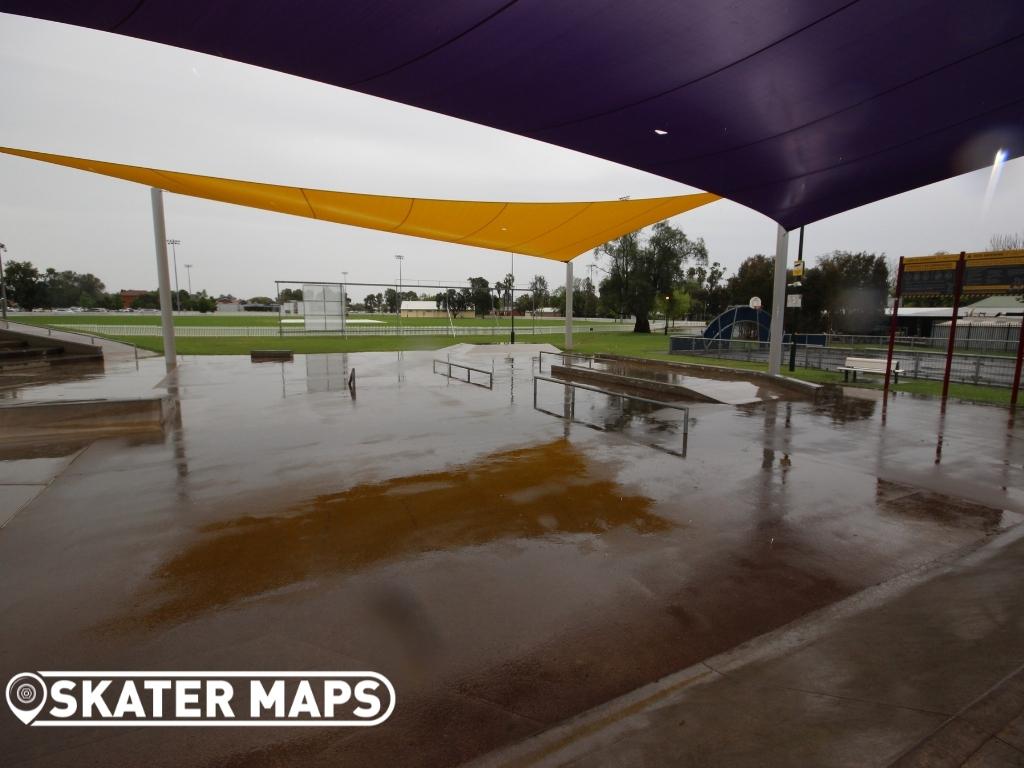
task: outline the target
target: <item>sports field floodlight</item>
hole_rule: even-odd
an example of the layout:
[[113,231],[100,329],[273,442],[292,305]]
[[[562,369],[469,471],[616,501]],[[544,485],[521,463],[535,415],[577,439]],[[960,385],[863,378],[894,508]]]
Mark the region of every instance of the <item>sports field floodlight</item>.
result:
[[0,306],[2,313],[2,318],[5,322],[7,318],[7,303],[6,286],[4,277],[2,256],[7,250],[6,245],[0,242]]
[[405,256],[397,253],[394,257],[398,262],[399,268],[398,292],[396,298],[396,310],[399,333],[401,333],[401,305],[402,301],[401,297],[402,291],[402,266]]
[[174,302],[176,310],[180,312],[180,303],[178,275],[176,259],[176,246],[182,242],[177,239],[167,239],[167,244],[171,245],[172,249],[174,269],[175,285]]

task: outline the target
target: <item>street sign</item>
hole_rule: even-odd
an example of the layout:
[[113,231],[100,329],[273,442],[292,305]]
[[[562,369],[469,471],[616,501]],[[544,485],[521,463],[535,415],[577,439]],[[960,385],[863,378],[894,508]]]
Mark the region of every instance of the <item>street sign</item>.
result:
[[794,262],[794,264],[791,273],[793,277],[802,277],[804,274],[804,260],[798,260]]
[[802,294],[792,293],[787,295],[786,306],[788,308],[802,308]]

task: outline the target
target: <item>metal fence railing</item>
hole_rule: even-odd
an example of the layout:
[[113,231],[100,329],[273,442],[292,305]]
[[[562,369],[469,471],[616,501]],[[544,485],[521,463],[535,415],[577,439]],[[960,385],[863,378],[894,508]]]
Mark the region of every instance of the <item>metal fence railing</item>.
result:
[[[1013,381],[1015,362],[1014,356],[957,352],[952,357],[951,382],[1010,387]],[[843,366],[847,357],[866,357],[885,358],[885,348],[872,349],[861,346],[834,346],[796,345],[795,365],[799,367],[831,371]],[[898,340],[893,359],[900,361],[901,379],[943,380],[946,353],[932,347],[910,348],[901,345]],[[737,360],[748,362],[768,362],[769,342],[739,341],[716,341],[700,349],[673,349],[670,345],[670,352],[714,359]],[[780,364],[787,367],[791,354],[790,345],[784,345],[780,357]]]
[[[983,329],[968,325],[958,328],[954,346],[958,350],[995,354],[1014,354],[1016,350],[1021,326],[1016,324]],[[932,337],[896,336],[896,344],[897,348],[946,350],[948,343],[948,327],[939,326],[934,329]],[[849,335],[831,334],[826,337],[828,346],[856,346],[886,348],[888,343],[888,336]]]

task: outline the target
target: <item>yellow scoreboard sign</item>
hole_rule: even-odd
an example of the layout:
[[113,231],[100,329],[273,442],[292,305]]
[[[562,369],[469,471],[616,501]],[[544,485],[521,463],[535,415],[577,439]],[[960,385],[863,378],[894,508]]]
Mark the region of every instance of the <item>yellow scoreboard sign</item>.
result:
[[[1024,250],[965,253],[965,269],[962,294],[1007,294],[1024,293]],[[905,258],[902,295],[951,295],[955,292],[956,276],[959,254],[944,254],[934,256]]]

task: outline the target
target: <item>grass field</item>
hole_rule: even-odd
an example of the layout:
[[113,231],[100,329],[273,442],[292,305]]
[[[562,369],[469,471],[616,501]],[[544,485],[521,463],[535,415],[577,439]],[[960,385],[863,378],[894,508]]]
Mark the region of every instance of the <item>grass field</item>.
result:
[[[493,336],[468,336],[455,338],[442,335],[417,336],[339,337],[244,338],[179,338],[176,345],[180,355],[222,355],[247,354],[254,349],[288,349],[298,354],[441,349],[456,343],[498,344]],[[657,360],[688,362],[747,370],[765,371],[766,363],[727,360],[695,355],[671,355],[666,352],[667,342],[662,334],[602,333],[577,332],[574,336],[574,351],[583,354],[619,354]],[[950,387],[950,396],[962,400],[986,404],[1009,405],[1010,390],[1006,388],[952,383]],[[784,375],[819,384],[842,384],[842,375],[836,372],[798,367],[794,372],[783,371]],[[893,387],[894,391],[936,397],[941,394],[941,382],[911,379]],[[161,339],[154,337],[110,337],[162,353]],[[564,336],[559,333],[524,337],[525,343],[548,343],[564,349]],[[847,385],[870,389],[881,389],[882,383],[879,376]]]
[[[159,314],[80,314],[76,313],[38,314],[11,315],[13,321],[40,326],[103,325],[137,325],[160,326]],[[249,312],[201,315],[183,315],[174,317],[174,326],[215,327],[278,327],[278,318],[277,314]],[[511,327],[511,318],[484,318],[468,316],[454,319],[454,325],[462,327]],[[448,327],[448,318],[401,318],[401,325],[411,327]],[[518,327],[546,326],[561,327],[564,322],[563,318],[529,318],[517,317],[514,324]],[[371,314],[353,314],[348,317],[353,320],[373,320],[382,325],[393,326],[398,324],[398,318],[393,315]],[[301,327],[301,323],[288,323],[292,327]],[[607,324],[612,321],[600,321]]]

